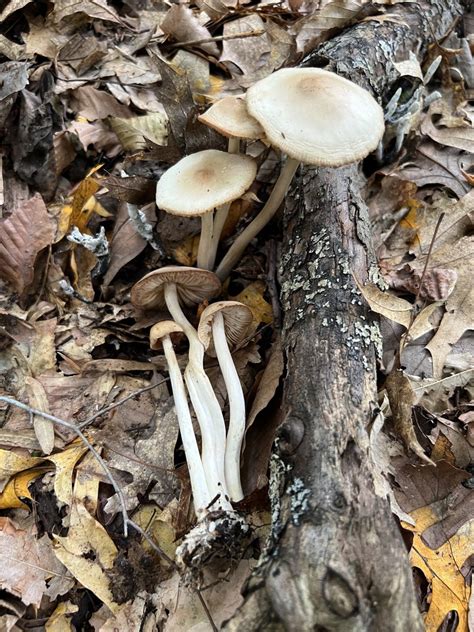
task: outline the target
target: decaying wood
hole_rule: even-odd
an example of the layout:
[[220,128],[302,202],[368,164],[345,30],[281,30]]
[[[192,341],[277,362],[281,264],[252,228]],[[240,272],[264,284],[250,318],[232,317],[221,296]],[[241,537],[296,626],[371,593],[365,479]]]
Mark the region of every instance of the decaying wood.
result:
[[[271,494],[272,498],[273,539],[246,591],[244,604],[226,626],[225,630],[320,631],[420,631],[424,628],[417,608],[406,551],[387,501],[375,494],[367,431],[376,402],[375,351],[380,335],[353,281],[376,280],[377,270],[371,244],[367,211],[359,192],[358,166],[341,169],[301,169],[286,203],[283,250],[281,264],[281,295],[284,318],[284,344],[287,360],[284,403],[286,416],[279,433],[278,448],[272,462]],[[305,65],[319,65],[338,72],[372,91],[377,98],[387,100],[397,76],[392,62],[407,59],[411,50],[423,61],[428,45],[448,31],[461,8],[452,0],[433,0],[395,6],[390,9],[397,17],[393,20],[363,22],[322,46],[305,61]]]

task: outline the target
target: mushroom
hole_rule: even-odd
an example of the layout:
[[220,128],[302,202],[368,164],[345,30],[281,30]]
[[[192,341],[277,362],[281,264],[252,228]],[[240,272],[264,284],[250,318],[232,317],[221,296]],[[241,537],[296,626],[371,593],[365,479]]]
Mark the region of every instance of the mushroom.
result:
[[[236,345],[243,339],[252,321],[252,312],[248,306],[236,301],[221,301],[210,305],[202,312],[198,328],[198,336],[205,348],[216,355],[224,380],[229,400],[229,426],[227,436],[225,456],[225,477],[230,496],[233,501],[238,501],[243,498],[243,494],[240,477],[240,456],[246,421],[245,402],[241,384],[232,356],[229,349],[229,345]],[[211,346],[211,334],[212,332],[213,348]]]
[[185,388],[183,380],[171,339],[172,334],[182,333],[183,329],[176,322],[167,320],[156,323],[150,330],[150,347],[154,350],[163,349],[167,363],[179,427],[189,472],[194,501],[196,515],[199,521],[206,515],[211,499],[194,431]]
[[213,243],[213,210],[240,197],[250,187],[256,176],[256,165],[253,159],[246,156],[230,154],[216,150],[204,150],[185,157],[165,172],[158,182],[156,192],[156,203],[158,207],[172,214],[189,217],[200,216],[202,225],[198,251],[197,264],[198,268],[209,270],[213,267],[217,245]]
[[[265,137],[264,130],[255,118],[249,115],[244,98],[237,96],[227,96],[214,103],[206,112],[198,117],[200,121],[228,138],[228,153],[233,154],[238,154],[240,150],[240,139],[256,140]],[[212,243],[212,252],[214,256],[211,268],[213,267],[220,237],[228,215],[230,202],[217,208],[214,219]]]
[[240,139],[251,139],[256,140],[264,137],[265,133],[262,127],[255,118],[248,113],[245,101],[245,97],[233,96],[227,96],[214,103],[205,113],[201,114],[198,118],[201,122],[217,131],[224,136],[228,137],[229,141],[228,148],[228,153],[238,153],[240,146]]
[[237,238],[215,272],[221,280],[225,279],[240,258],[248,244],[270,220],[284,199],[294,174],[301,163],[317,166],[336,167],[355,162],[365,157],[376,148],[384,132],[384,118],[382,109],[369,92],[352,82],[333,73],[315,68],[281,69],[249,87],[246,97],[248,112],[261,124],[270,143],[288,156],[286,162],[268,200],[258,215]]
[[225,511],[232,511],[232,506],[226,497],[227,493],[224,462],[225,456],[226,431],[222,412],[210,382],[203,368],[204,348],[198,337],[197,332],[183,313],[180,303],[180,298],[185,305],[197,304],[220,293],[221,285],[215,274],[209,271],[189,267],[169,266],[148,273],[131,288],[131,301],[135,306],[145,309],[166,306],[175,322],[181,327],[189,342],[189,361],[184,374],[185,380],[201,431],[202,439],[202,460],[208,486],[212,499],[216,498],[216,506]]

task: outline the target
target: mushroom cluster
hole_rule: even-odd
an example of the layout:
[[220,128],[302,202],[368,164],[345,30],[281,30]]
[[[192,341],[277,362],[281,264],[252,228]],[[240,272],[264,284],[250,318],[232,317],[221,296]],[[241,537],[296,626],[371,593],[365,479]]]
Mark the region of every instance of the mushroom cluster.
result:
[[[312,68],[280,70],[253,85],[244,97],[225,97],[210,107],[199,119],[229,139],[227,152],[209,149],[186,156],[166,171],[157,184],[156,202],[159,209],[183,217],[201,217],[201,230],[196,267],[169,266],[150,272],[135,284],[131,293],[132,304],[142,309],[167,308],[173,320],[161,321],[153,326],[150,333],[151,349],[162,349],[167,361],[181,437],[187,461],[198,525],[188,538],[183,557],[188,559],[204,541],[208,550],[210,533],[218,531],[216,513],[225,516],[225,529],[245,531],[245,524],[232,507],[232,501],[240,501],[244,497],[240,476],[240,462],[246,419],[244,394],[230,350],[247,336],[253,314],[247,306],[237,302],[220,300],[205,307],[195,327],[182,310],[219,297],[222,282],[227,278],[250,242],[272,218],[284,199],[294,175],[301,163],[318,166],[337,167],[361,160],[377,147],[384,133],[383,110],[369,93],[350,81],[330,72]],[[238,236],[214,271],[220,236],[231,204],[245,194],[256,179],[257,163],[241,151],[244,141],[258,140],[287,156],[282,170],[267,201],[257,215]],[[227,392],[229,405],[229,418],[227,428],[221,408],[205,369],[205,354],[217,358]],[[183,378],[176,357],[173,344],[180,336],[186,338],[189,346],[188,359]],[[200,430],[201,451],[195,434],[188,396]]]

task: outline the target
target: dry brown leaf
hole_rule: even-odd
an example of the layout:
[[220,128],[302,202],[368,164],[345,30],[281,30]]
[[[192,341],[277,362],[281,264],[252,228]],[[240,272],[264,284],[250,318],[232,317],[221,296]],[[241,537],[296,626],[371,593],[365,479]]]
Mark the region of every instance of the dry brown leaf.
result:
[[273,67],[269,60],[269,56],[271,49],[271,42],[265,28],[265,24],[258,14],[254,13],[224,24],[223,37],[234,36],[239,34],[252,32],[263,33],[257,36],[224,40],[222,53],[220,61],[225,63],[234,78],[244,85],[249,85],[257,80],[262,78],[272,72]]
[[[466,151],[472,154],[474,153],[474,129],[471,118],[463,110],[458,114],[447,111],[448,106],[446,102],[441,99],[430,105],[428,112],[421,125],[421,132],[441,145],[447,146]],[[434,122],[434,117],[438,118],[436,125]]]
[[52,14],[52,19],[57,23],[65,19],[76,17],[75,14],[84,14],[89,18],[110,21],[120,23],[120,19],[115,9],[110,6],[106,0],[55,0],[54,6],[54,10]]
[[460,199],[469,189],[462,172],[469,170],[474,164],[474,155],[452,147],[441,146],[436,143],[426,140],[417,147],[415,155],[410,161],[402,163],[396,170],[389,173],[391,174],[416,183],[419,188],[429,185],[438,185],[446,187],[455,193]]
[[268,404],[274,396],[280,382],[284,369],[284,362],[283,351],[281,345],[281,341],[278,339],[273,343],[270,357],[261,377],[247,420],[246,427],[246,432],[250,428],[258,414],[266,408]]
[[65,602],[62,602],[57,606],[45,625],[45,632],[74,632],[75,628],[72,624],[72,615],[78,611],[79,607],[73,604],[69,601]]
[[408,328],[411,321],[413,305],[407,301],[387,292],[381,290],[374,284],[368,284],[364,286],[359,286],[360,291],[373,311],[380,314],[393,321],[399,323]]
[[402,440],[407,448],[412,451],[421,459],[427,463],[434,464],[425,454],[416,436],[412,419],[412,408],[416,401],[416,397],[409,378],[405,376],[402,370],[393,370],[387,378],[384,385],[389,399],[392,415],[392,419],[395,431]]
[[33,0],[9,0],[7,4],[0,14],[0,23],[6,20],[10,15],[19,10],[23,8]]
[[474,384],[474,369],[468,369],[442,379],[427,378],[420,381],[413,381],[412,386],[417,398],[418,403],[433,413],[441,413],[449,409],[449,399],[453,394],[456,388],[463,388],[470,384]]
[[[52,422],[38,415],[33,415],[33,424],[34,430],[42,451],[45,455],[49,455],[53,451],[55,439],[54,426]],[[25,380],[26,391],[29,404],[31,407],[46,413],[50,412],[47,397],[44,389],[41,383],[32,377],[27,376]]]
[[37,194],[14,209],[13,213],[8,218],[0,220],[0,276],[8,280],[20,294],[33,281],[34,265],[36,257],[41,250],[51,244],[55,233],[55,226],[52,218],[49,214],[41,196]]
[[330,0],[320,9],[296,22],[291,31],[296,36],[297,52],[304,53],[314,49],[319,44],[325,41],[337,31],[342,29],[356,19],[361,14],[363,6],[367,4],[369,0]]
[[[212,37],[208,29],[201,24],[197,17],[190,8],[182,4],[178,5],[172,5],[166,14],[165,19],[161,22],[160,27],[163,33],[172,37],[179,43],[196,40],[208,39]],[[214,57],[219,57],[219,50],[216,43],[212,42],[203,43],[197,46]]]
[[85,86],[73,91],[71,95],[71,107],[77,114],[91,121],[105,119],[111,116],[113,117],[128,118],[132,116],[132,113],[128,107],[118,102],[116,98],[106,91],[99,90],[91,86]]
[[39,608],[43,595],[46,590],[46,581],[55,576],[64,574],[64,568],[54,557],[48,537],[44,536],[38,540],[34,531],[28,532],[17,528],[14,522],[7,518],[0,517],[0,559],[2,563],[0,567],[0,584],[1,588],[21,598],[25,605],[32,604]]
[[[126,202],[119,205],[119,206],[113,233],[109,244],[110,250],[110,256],[108,268],[103,280],[104,286],[108,286],[122,267],[132,260],[142,252],[147,244],[146,240],[139,235],[128,214]],[[142,209],[148,222],[153,226],[156,222],[156,217],[154,205],[148,205]]]
[[119,140],[114,132],[102,121],[97,121],[93,123],[73,121],[69,126],[68,130],[76,135],[79,139],[82,145],[87,150],[92,145],[99,153],[102,151],[109,157],[115,157],[123,150]]

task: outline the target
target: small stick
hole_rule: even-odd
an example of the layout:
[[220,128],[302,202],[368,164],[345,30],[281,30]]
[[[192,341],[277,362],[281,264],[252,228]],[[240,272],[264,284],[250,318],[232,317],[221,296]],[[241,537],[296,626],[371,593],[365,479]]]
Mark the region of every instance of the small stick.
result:
[[218,36],[208,38],[200,39],[190,40],[183,42],[178,42],[170,45],[170,49],[171,48],[200,45],[201,44],[214,43],[212,42],[231,40],[243,38],[253,37],[260,36],[266,32],[263,30],[258,30],[254,31],[251,31],[234,34]]
[[0,396],[0,402],[2,401],[25,411],[32,415],[32,414],[40,416],[56,424],[67,428],[71,430],[77,435],[92,454],[103,470],[118,496],[122,513],[124,525],[124,536],[127,537],[128,533],[128,526],[129,520],[124,497],[121,489],[115,480],[108,466],[96,450],[78,427],[74,424],[29,406],[10,397]]

